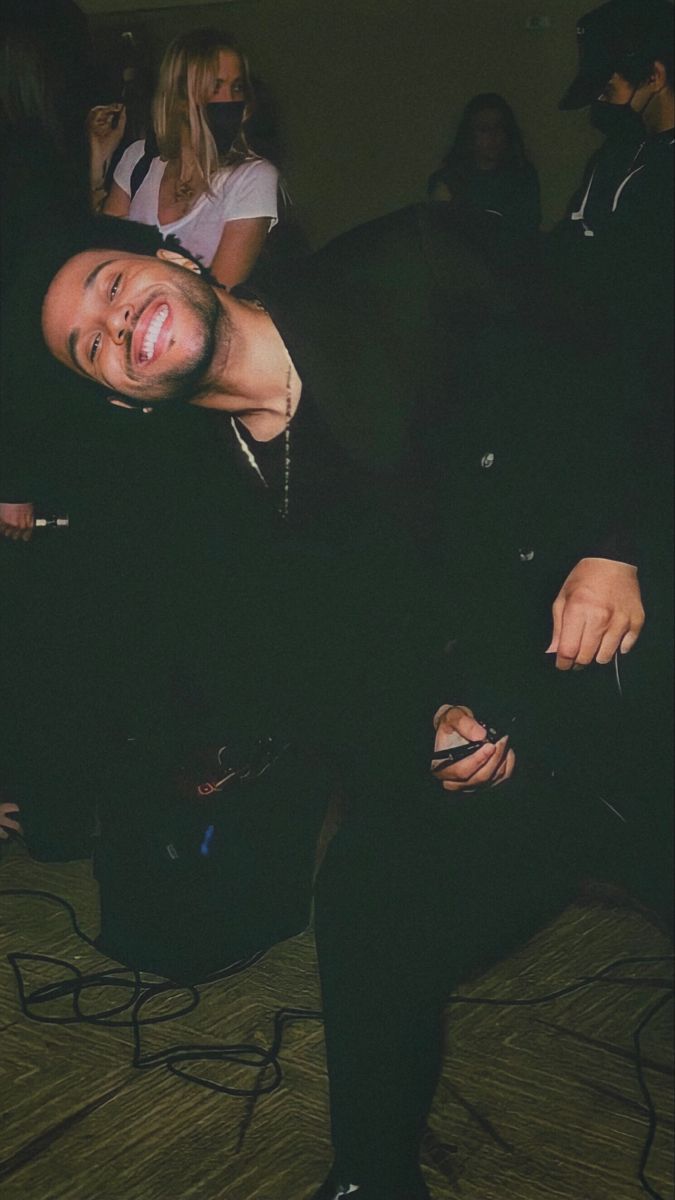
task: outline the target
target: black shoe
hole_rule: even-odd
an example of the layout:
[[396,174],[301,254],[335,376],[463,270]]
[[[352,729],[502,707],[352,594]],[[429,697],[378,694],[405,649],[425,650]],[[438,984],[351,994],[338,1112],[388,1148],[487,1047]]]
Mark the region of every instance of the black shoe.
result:
[[355,1200],[431,1200],[430,1195],[421,1177],[410,1186],[392,1187],[386,1185],[362,1184],[347,1181],[344,1175],[333,1169],[317,1192],[313,1193],[309,1200],[341,1200],[350,1196]]
[[338,1180],[335,1174],[331,1173],[317,1192],[313,1193],[310,1200],[342,1200],[343,1197],[353,1196],[355,1200],[368,1200],[363,1188],[356,1184]]

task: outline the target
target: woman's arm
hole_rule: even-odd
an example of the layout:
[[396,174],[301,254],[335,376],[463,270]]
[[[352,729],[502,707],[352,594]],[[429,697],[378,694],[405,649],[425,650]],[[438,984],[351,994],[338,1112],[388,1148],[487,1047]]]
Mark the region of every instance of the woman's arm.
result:
[[110,191],[105,199],[103,204],[99,211],[106,215],[121,217],[128,217],[130,205],[130,197],[117,183],[113,182]]
[[[113,154],[123,137],[126,124],[126,110],[121,103],[91,108],[86,120],[86,131],[89,144],[91,205],[95,212],[107,211],[106,173]],[[126,215],[115,210],[109,215]]]
[[254,217],[230,220],[225,223],[217,249],[210,266],[210,271],[217,281],[226,286],[231,287],[244,281],[250,274],[262,249],[270,227],[270,217]]

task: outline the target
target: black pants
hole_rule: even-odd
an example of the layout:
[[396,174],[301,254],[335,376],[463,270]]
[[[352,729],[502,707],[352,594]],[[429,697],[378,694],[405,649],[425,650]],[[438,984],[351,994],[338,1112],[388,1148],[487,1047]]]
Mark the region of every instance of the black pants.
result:
[[345,1176],[395,1190],[415,1175],[421,1131],[435,1090],[440,1064],[440,1016],[445,999],[470,973],[489,966],[523,942],[571,901],[583,877],[601,875],[631,886],[631,860],[639,871],[645,863],[641,852],[633,861],[626,845],[646,837],[645,824],[624,823],[595,795],[567,795],[557,787],[519,789],[511,782],[495,790],[458,799],[425,800],[403,811],[357,816],[343,826],[331,844],[317,886],[316,925],[323,994],[334,1147]]

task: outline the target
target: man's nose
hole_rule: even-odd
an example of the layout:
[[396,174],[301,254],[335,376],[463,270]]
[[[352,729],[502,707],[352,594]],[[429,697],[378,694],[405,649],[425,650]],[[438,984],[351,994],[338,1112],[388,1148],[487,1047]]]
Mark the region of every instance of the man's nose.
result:
[[131,328],[133,310],[131,306],[126,303],[110,311],[107,324],[110,335],[117,344],[121,344]]

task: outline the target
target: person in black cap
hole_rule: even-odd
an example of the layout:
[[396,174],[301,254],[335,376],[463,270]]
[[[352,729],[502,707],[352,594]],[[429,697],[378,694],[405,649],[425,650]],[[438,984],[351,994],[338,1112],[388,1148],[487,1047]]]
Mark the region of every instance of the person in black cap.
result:
[[[559,103],[562,110],[590,107],[592,123],[608,132],[608,139],[591,161],[582,188],[573,201],[568,216],[548,239],[548,261],[557,315],[578,337],[579,347],[605,356],[606,369],[615,379],[617,423],[623,422],[625,438],[633,443],[632,486],[627,487],[622,526],[632,526],[632,543],[645,590],[645,550],[653,565],[669,561],[670,551],[654,539],[654,511],[670,511],[669,494],[672,470],[667,448],[671,445],[672,345],[673,155],[675,115],[673,80],[673,5],[667,0],[611,0],[578,19],[579,71]],[[664,582],[661,567],[656,597]]]
[[673,119],[673,5],[667,0],[612,0],[580,18],[577,28],[580,61],[578,73],[560,102],[562,111],[590,107],[592,124],[607,134],[607,142],[592,159],[581,189],[571,207],[570,220],[577,223],[585,238],[591,238],[617,215],[622,222],[650,195],[657,206],[666,199],[662,190],[670,171]]
[[634,107],[642,113],[651,102],[651,96],[661,88],[651,87],[651,69],[658,58],[667,68],[669,55],[672,82],[673,5],[669,0],[607,0],[609,1],[581,17],[577,25],[579,56],[579,71],[560,102],[560,109],[567,110],[587,107],[595,100],[605,96],[605,89],[609,79],[619,75],[632,91],[632,98],[618,102],[632,104],[633,97],[640,89],[645,92]]
[[667,450],[672,443],[671,421],[673,321],[673,157],[675,113],[673,78],[673,5],[667,0],[611,0],[579,19],[577,30],[580,58],[578,74],[559,103],[562,110],[590,107],[593,123],[612,132],[594,160],[569,218],[551,239],[554,278],[573,326],[588,339],[593,350],[606,353],[607,370],[615,372],[618,421],[624,420],[626,437],[634,441],[633,473],[635,486],[627,493],[626,518],[633,526],[636,555],[650,545],[652,562],[669,561],[670,551],[654,542],[654,511],[667,511],[672,469]]
[[593,159],[568,217],[547,241],[558,312],[577,336],[580,357],[590,350],[595,369],[602,367],[615,392],[614,434],[629,450],[623,510],[618,519],[640,578],[646,621],[638,653],[624,666],[621,726],[628,739],[636,727],[649,728],[659,750],[641,787],[624,778],[618,808],[639,806],[640,855],[654,877],[662,860],[663,878],[673,877],[668,848],[672,843],[672,760],[667,749],[672,743],[672,596],[673,184],[675,101],[673,86],[673,5],[667,0],[610,0],[578,20],[579,71],[559,104],[562,110],[589,107],[593,124],[607,132],[607,140]]

